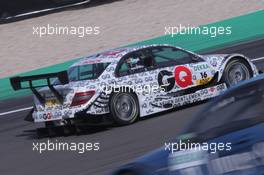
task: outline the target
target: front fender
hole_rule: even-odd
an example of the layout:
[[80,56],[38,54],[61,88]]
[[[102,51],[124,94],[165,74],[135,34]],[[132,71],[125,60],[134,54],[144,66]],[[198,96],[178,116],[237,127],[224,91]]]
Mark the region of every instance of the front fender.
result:
[[218,54],[214,55],[205,55],[204,58],[215,71],[218,72],[218,81],[220,81],[223,75],[225,69],[229,61],[236,58],[244,60],[246,62],[247,62],[251,69],[254,77],[257,75],[258,75],[258,71],[256,67],[250,60],[250,59],[245,56],[241,54]]
[[253,74],[253,77],[257,76],[259,74],[257,69],[255,65],[250,60],[250,59],[245,56],[241,54],[229,54],[231,55],[227,55],[222,61],[222,63],[219,68],[219,81],[220,81],[223,75],[225,69],[229,61],[231,61],[233,59],[239,59],[245,61],[250,67]]

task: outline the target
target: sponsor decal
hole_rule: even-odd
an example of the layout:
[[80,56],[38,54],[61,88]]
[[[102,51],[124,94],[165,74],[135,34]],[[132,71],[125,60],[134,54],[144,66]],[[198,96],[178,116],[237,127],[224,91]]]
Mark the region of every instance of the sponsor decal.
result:
[[209,68],[208,64],[197,64],[199,65],[194,65],[193,67],[194,71],[200,72],[201,71],[207,70]]
[[191,85],[193,85],[192,78],[193,76],[191,70],[185,66],[176,66],[174,70],[174,75],[173,77],[173,72],[166,70],[162,70],[158,75],[158,83],[160,87],[164,88],[165,92],[171,91],[174,87],[176,82],[177,85],[182,88],[185,88]]
[[184,66],[177,66],[174,71],[175,75],[175,80],[179,87],[184,88],[185,88],[193,84],[192,79],[192,73],[190,69]]
[[199,85],[204,85],[208,83],[212,80],[212,77],[208,77],[208,76],[207,72],[201,72],[200,75],[201,79],[196,80],[196,84]]
[[204,85],[208,83],[212,80],[212,77],[208,77],[208,78],[197,80],[196,83],[198,85]]
[[46,113],[48,114],[43,114],[43,119],[46,120],[50,120],[52,118],[52,114],[50,113]]
[[173,76],[173,73],[169,71],[165,70],[164,70],[160,72],[159,71],[158,78],[158,83],[160,87],[164,88],[165,92],[171,91],[173,88],[175,84],[175,80]]
[[204,78],[201,79],[197,80],[196,79],[196,84],[199,85],[204,85],[208,83],[212,80],[212,77],[208,77]]
[[213,92],[217,89],[214,87],[213,87],[209,88],[210,93],[211,92]]

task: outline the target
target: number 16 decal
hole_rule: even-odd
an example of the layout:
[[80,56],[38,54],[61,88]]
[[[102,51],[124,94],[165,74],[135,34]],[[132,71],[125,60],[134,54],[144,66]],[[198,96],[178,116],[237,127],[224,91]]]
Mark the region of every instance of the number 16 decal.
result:
[[201,72],[200,75],[201,73],[201,78],[204,79],[208,78],[207,77],[207,73],[205,72]]

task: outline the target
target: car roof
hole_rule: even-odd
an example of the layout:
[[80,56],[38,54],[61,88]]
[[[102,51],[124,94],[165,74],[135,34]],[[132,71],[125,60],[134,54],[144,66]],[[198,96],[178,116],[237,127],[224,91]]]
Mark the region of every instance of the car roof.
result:
[[96,54],[86,57],[82,58],[77,62],[70,67],[83,65],[90,64],[101,63],[105,63],[118,62],[122,57],[128,53],[142,49],[151,47],[160,46],[170,46],[166,44],[161,44],[163,45],[150,45],[136,46],[126,47],[115,49],[110,50]]

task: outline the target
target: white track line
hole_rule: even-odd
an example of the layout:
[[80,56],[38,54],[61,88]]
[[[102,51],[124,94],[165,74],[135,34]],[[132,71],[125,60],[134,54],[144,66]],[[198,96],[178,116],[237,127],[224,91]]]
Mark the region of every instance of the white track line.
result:
[[6,112],[0,113],[0,116],[2,116],[14,113],[25,111],[32,109],[34,107],[26,107],[28,108],[23,108],[19,109]]
[[[23,108],[19,109],[6,112],[0,113],[0,116],[2,116],[14,113],[25,111],[32,109],[32,107],[26,107],[28,108]],[[264,57],[261,57],[259,58],[254,59],[250,60],[254,62],[255,61],[264,60]]]
[[261,57],[259,58],[254,59],[250,60],[254,62],[255,61],[264,60],[264,57]]

